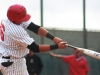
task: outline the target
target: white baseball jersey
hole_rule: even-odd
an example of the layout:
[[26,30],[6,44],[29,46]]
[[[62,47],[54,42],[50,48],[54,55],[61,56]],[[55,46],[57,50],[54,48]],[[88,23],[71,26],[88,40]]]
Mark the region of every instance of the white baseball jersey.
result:
[[3,20],[4,28],[5,28],[4,35],[4,41],[2,41],[1,45],[0,43],[0,48],[2,48],[2,50],[5,50],[3,54],[3,56],[13,56],[17,58],[19,58],[24,57],[27,53],[28,55],[29,50],[27,49],[27,45],[29,45],[34,41],[32,37],[31,39],[29,35],[27,32],[24,28],[27,28],[28,26],[31,22],[30,21],[26,22],[24,22],[19,25],[14,24],[7,19],[5,20]]
[[[4,57],[5,56],[10,56],[15,57],[9,60],[14,62],[11,66],[10,66],[6,68],[7,67],[1,66],[1,71],[3,74],[4,75],[28,75],[26,64],[26,62],[25,58],[21,58],[23,57],[29,53],[29,49],[26,47],[29,45],[33,42],[35,41],[33,40],[35,39],[31,38],[30,37],[26,30],[25,30],[31,22],[30,21],[24,22],[19,25],[14,24],[7,19],[5,21],[4,19],[1,25],[4,25],[4,30],[3,28],[4,32],[1,34],[4,34],[0,37],[4,40],[2,42],[1,40],[0,47],[0,53],[2,53]],[[8,60],[9,59],[2,59],[3,62]]]

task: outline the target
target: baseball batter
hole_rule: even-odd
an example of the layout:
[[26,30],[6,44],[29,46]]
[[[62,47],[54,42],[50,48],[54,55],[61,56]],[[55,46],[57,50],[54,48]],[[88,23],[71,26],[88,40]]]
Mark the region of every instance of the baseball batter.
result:
[[[29,53],[29,49],[33,51],[34,52],[43,52],[52,50],[60,48],[58,49],[64,49],[66,48],[65,44],[67,43],[65,42],[63,42],[61,38],[55,37],[48,32],[47,30],[42,27],[39,26],[35,24],[29,20],[31,16],[28,14],[27,13],[26,9],[23,5],[17,4],[13,4],[15,5],[11,5],[8,9],[7,14],[7,19],[4,19],[1,24],[2,31],[2,35],[1,36],[2,40],[0,46],[0,52],[2,55],[2,62],[1,71],[3,75],[28,75],[26,64],[26,61],[24,57],[26,55]],[[31,39],[30,37],[25,29],[28,29],[33,32],[37,34],[38,35],[49,38],[50,39],[52,40],[57,44],[53,45],[37,45],[32,37]]]

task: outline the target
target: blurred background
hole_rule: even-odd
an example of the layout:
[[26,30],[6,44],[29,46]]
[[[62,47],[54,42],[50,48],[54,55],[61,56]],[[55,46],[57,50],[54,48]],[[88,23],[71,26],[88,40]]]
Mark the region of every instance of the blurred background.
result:
[[[0,18],[2,21],[2,18],[6,18],[6,12],[9,6],[16,3],[21,4],[25,6],[27,10],[27,13],[31,14],[31,21],[32,21],[36,24],[41,26],[45,28],[53,34],[53,35],[63,39],[63,40],[68,42],[70,44],[75,46],[87,48],[95,51],[100,52],[100,14],[100,0],[8,0],[10,1],[5,0],[1,0],[0,3]],[[38,55],[40,57],[43,63],[43,67],[42,71],[40,75],[68,75],[68,65],[62,62],[62,59],[51,57],[53,56],[50,56],[49,52],[44,52],[46,53],[39,53],[35,55]],[[87,60],[90,70],[88,75],[100,75],[100,60],[95,59],[91,57],[84,55]],[[52,41],[46,38],[43,38],[27,30],[32,38],[34,38],[35,42],[37,42],[37,44],[54,44]],[[54,50],[53,52],[57,54],[68,55],[73,54],[73,50],[69,48],[65,49],[67,50]]]

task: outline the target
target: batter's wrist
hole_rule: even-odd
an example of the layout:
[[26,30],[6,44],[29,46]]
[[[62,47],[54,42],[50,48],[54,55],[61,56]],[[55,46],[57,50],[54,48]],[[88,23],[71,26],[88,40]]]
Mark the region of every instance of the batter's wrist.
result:
[[50,45],[50,50],[58,49],[58,45]]
[[52,34],[48,33],[47,32],[46,37],[52,40],[55,38]]

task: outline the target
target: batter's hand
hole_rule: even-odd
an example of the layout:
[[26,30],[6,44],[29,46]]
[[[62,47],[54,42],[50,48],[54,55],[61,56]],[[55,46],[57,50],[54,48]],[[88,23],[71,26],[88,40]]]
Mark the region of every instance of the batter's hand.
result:
[[66,45],[64,45],[68,43],[66,42],[61,42],[58,44],[58,48],[61,49],[66,49]]
[[60,44],[58,43],[62,42],[62,39],[61,39],[57,37],[56,36],[53,40],[56,44]]

